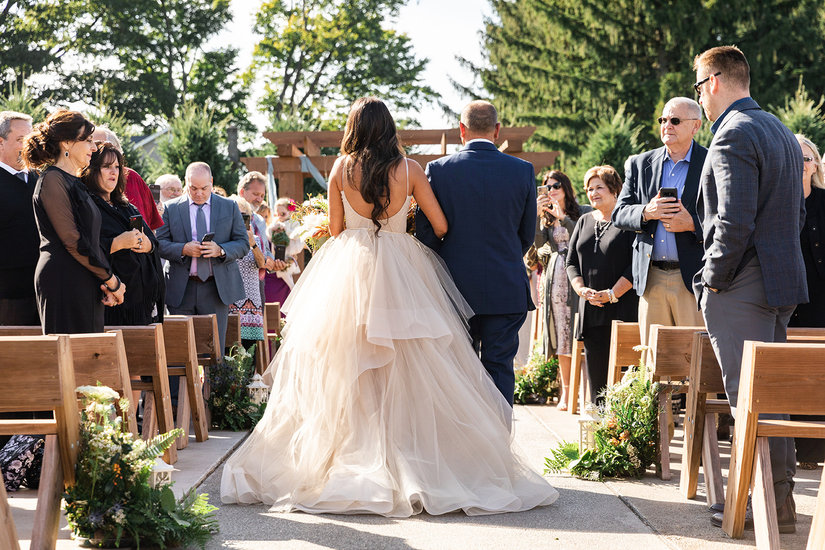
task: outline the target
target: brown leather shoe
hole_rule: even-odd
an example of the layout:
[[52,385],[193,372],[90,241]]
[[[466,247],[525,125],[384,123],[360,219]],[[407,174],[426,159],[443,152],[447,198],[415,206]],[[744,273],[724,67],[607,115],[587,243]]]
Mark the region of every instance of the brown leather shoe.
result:
[[796,529],[795,529],[797,517],[796,513],[795,502],[791,493],[789,493],[782,505],[777,507],[777,512],[778,532],[784,534],[795,533]]

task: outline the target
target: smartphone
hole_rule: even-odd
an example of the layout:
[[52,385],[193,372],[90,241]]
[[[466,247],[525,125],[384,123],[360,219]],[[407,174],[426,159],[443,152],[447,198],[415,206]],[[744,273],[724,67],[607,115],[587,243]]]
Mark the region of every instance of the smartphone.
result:
[[242,213],[242,218],[245,226],[247,230],[249,230],[251,226],[251,216],[248,214]]
[[286,245],[274,245],[274,259],[277,260],[285,261]]
[[678,193],[676,187],[664,187],[660,189],[660,198],[673,198],[678,200]]
[[134,215],[129,218],[130,229],[134,230],[135,229],[142,231],[143,229],[143,219],[141,215]]
[[203,243],[206,242],[210,242],[214,240],[215,235],[213,232],[209,232],[204,235],[201,242]]
[[537,193],[540,195],[544,195],[549,194],[550,189],[550,185],[539,185],[537,189]]
[[157,184],[149,184],[149,186],[154,202],[160,202],[160,186]]

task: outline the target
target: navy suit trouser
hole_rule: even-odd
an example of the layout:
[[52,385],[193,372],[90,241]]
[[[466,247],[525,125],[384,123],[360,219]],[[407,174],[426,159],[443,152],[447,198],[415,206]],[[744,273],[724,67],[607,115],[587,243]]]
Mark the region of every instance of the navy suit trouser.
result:
[[513,360],[518,350],[519,342],[518,333],[526,318],[527,312],[512,314],[484,315],[476,315],[470,319],[470,333],[474,349],[478,353],[483,365],[492,378],[496,386],[511,406],[513,406],[515,378],[513,367]]

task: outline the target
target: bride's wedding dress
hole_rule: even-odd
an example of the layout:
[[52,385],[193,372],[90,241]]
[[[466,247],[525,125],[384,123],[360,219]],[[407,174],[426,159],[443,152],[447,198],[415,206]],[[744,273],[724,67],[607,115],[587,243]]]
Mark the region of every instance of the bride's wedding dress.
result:
[[410,196],[398,212],[384,221],[377,236],[372,221],[356,213],[342,191],[347,229],[322,247],[302,275],[283,307],[288,314],[283,343],[265,374],[273,384],[265,414],[245,443],[225,463],[221,487],[222,503],[270,503],[275,511],[300,510],[315,513],[370,513],[402,518],[425,511],[435,515],[460,510],[470,515],[517,511],[554,503],[559,493],[513,451],[511,444],[511,409],[491,380],[471,346],[465,320],[472,314],[439,257],[405,231]]

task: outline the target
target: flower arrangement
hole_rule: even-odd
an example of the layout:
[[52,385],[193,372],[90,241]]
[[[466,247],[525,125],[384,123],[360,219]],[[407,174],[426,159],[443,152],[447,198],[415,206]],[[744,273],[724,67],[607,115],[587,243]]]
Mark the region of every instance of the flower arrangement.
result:
[[415,222],[415,217],[418,206],[414,198],[412,198],[410,204],[408,212],[406,221],[407,225],[406,232],[411,235],[415,234],[416,227]]
[[[639,367],[631,367],[620,382],[607,388],[604,393],[605,405],[599,413],[602,419],[594,434],[595,448],[583,450],[580,454],[575,443],[562,442],[545,460],[545,473],[567,469],[575,476],[587,479],[600,480],[606,477],[641,477],[656,458],[658,435],[658,383],[652,382],[649,372],[642,359]],[[637,346],[633,349],[645,353],[647,346]]]
[[284,225],[284,224],[279,221],[274,221],[270,227],[271,232],[270,235],[270,240],[273,245],[279,245],[288,246],[290,243],[290,238]]
[[236,345],[231,349],[230,355],[224,357],[224,364],[211,367],[209,371],[210,394],[208,400],[208,405],[210,409],[212,427],[221,430],[241,431],[251,429],[262,417],[266,404],[257,404],[252,401],[246,386],[250,383],[254,370],[254,356],[255,344],[247,350],[242,346]]
[[330,237],[331,235],[329,227],[329,207],[327,199],[320,195],[310,198],[297,207],[291,218],[300,224],[296,232],[298,236],[310,250],[313,254],[317,252]]
[[534,351],[527,365],[515,371],[515,387],[514,402],[520,404],[543,404],[552,398],[558,391],[557,377],[558,373],[558,359],[554,356],[547,361],[541,352]]
[[112,546],[144,544],[161,547],[194,544],[204,547],[211,534],[218,530],[214,514],[215,508],[207,503],[207,494],[190,494],[181,502],[177,502],[170,486],[152,487],[149,482],[155,458],[161,455],[182,434],[182,430],[176,429],[158,436],[147,442],[126,431],[114,405],[117,400],[122,411],[128,410],[128,400],[119,398],[117,392],[105,386],[83,386],[76,389],[82,396],[84,408],[81,415],[81,440],[76,472],[76,483],[64,492],[67,520],[75,536],[87,538],[91,544]]

